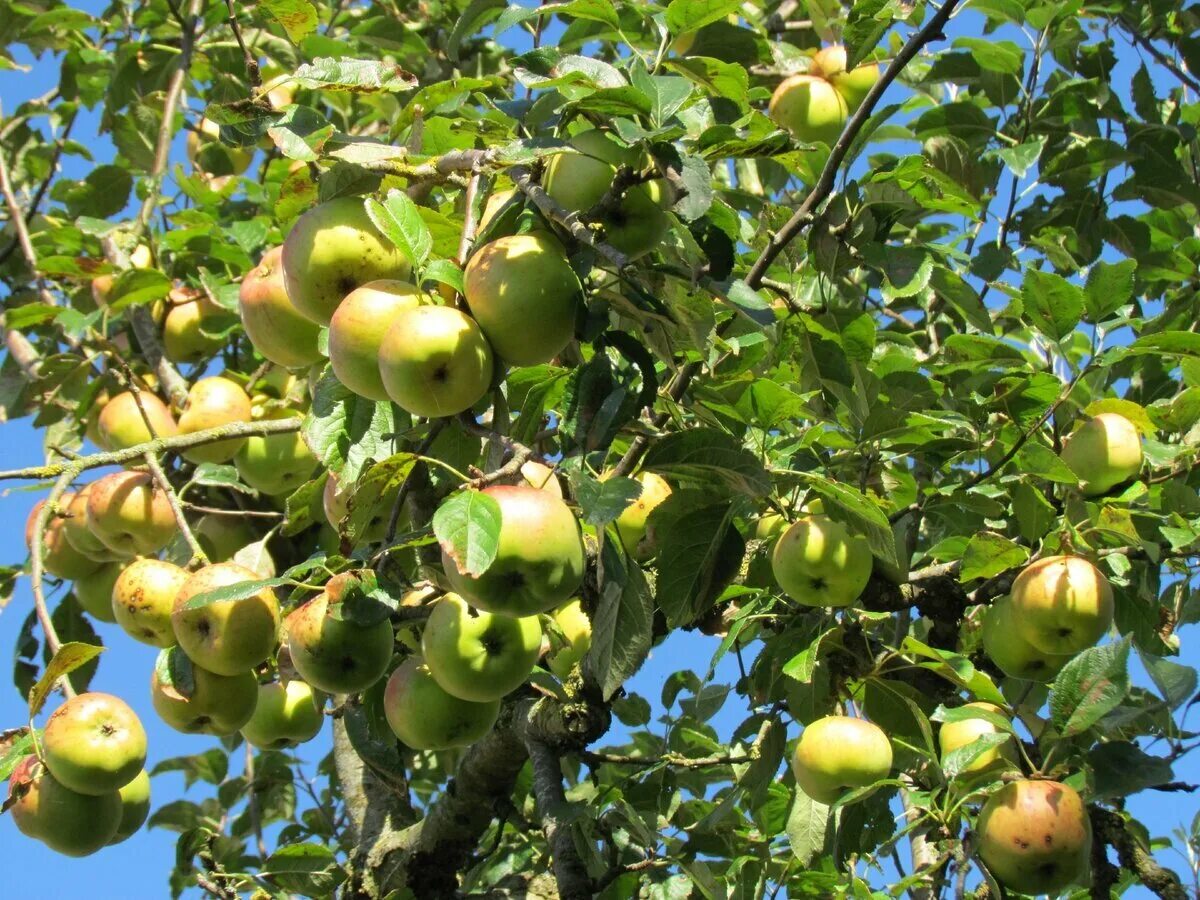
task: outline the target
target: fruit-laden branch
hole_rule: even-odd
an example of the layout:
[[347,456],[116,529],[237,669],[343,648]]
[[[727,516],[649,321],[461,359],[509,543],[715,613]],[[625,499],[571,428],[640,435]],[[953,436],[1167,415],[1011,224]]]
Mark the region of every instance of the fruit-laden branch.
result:
[[607,260],[620,272],[631,264],[628,256],[597,237],[596,233],[585,224],[578,213],[566,210],[550,197],[537,181],[529,168],[525,166],[514,166],[508,172],[514,183],[534,204],[542,214],[564,228],[577,240],[593,249]]
[[532,785],[544,836],[551,852],[551,861],[561,900],[585,900],[592,896],[592,884],[586,868],[578,853],[569,824],[560,818],[567,803],[563,786],[561,767],[558,754],[537,739],[530,739],[525,743],[532,765]]
[[1188,895],[1175,872],[1158,864],[1148,849],[1144,848],[1129,829],[1122,815],[1093,805],[1089,811],[1095,839],[1100,845],[1111,845],[1116,851],[1121,867],[1134,874],[1145,887],[1163,900],[1187,900]]

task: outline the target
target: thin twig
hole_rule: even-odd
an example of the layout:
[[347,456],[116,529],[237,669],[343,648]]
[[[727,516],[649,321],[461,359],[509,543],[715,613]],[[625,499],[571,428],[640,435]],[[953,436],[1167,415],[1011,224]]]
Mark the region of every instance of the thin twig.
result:
[[187,542],[192,553],[192,563],[197,562],[201,565],[207,565],[209,560],[189,525],[179,499],[173,487],[167,477],[156,454],[152,452],[147,452],[144,457],[145,461],[159,488],[165,495],[181,532]]
[[[47,647],[52,656],[58,652],[61,642],[50,615],[43,588],[44,571],[43,562],[45,533],[51,516],[57,513],[57,504],[75,478],[77,473],[70,469],[59,476],[42,506],[36,514],[31,539],[31,585],[34,601],[36,617],[43,632]],[[59,682],[65,696],[70,699],[75,696],[75,692],[67,677],[62,677]]]
[[585,224],[578,213],[566,210],[549,196],[534,177],[533,173],[527,166],[514,166],[509,171],[509,175],[518,189],[524,193],[544,215],[564,228],[577,240],[593,249],[607,260],[619,271],[626,269],[631,261],[628,256],[599,238],[596,233]]

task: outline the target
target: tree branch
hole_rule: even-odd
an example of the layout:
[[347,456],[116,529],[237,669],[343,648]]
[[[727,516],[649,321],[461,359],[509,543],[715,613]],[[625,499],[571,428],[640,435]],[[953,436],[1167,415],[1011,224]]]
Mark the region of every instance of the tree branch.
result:
[[566,210],[550,197],[537,181],[529,168],[525,166],[514,166],[509,171],[509,175],[518,189],[522,191],[546,217],[563,227],[578,241],[592,248],[609,262],[619,271],[626,269],[631,261],[628,256],[599,238],[596,233],[585,224],[578,213]]
[[551,859],[561,900],[586,900],[592,896],[591,880],[576,847],[569,823],[560,818],[567,803],[564,791],[561,768],[558,756],[544,744],[534,739],[526,743],[532,766],[533,790],[542,823],[543,834],[551,850]]
[[192,553],[192,563],[197,562],[201,565],[208,565],[208,558],[189,525],[179,499],[174,489],[166,475],[156,454],[148,451],[144,456],[147,466],[159,488],[163,492],[174,515],[176,522]]
[[[66,471],[60,475],[35,517],[30,549],[31,559],[31,585],[34,601],[36,617],[43,632],[47,647],[52,657],[61,648],[61,642],[51,618],[46,601],[43,587],[44,571],[43,565],[45,532],[51,516],[57,514],[57,504],[76,476],[74,471]],[[75,696],[75,692],[68,678],[64,677],[58,680],[64,694],[68,699]]]
[[1176,873],[1160,865],[1127,827],[1124,817],[1119,813],[1107,810],[1097,806],[1091,806],[1089,813],[1096,841],[1113,846],[1116,851],[1121,867],[1134,874],[1142,884],[1162,900],[1187,900],[1188,894]]

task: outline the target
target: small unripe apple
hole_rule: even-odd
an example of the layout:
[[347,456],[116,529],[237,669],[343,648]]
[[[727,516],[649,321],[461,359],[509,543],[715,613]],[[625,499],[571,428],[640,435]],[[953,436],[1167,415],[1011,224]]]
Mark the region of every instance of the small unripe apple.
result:
[[871,551],[865,538],[851,534],[845,526],[823,515],[809,515],[795,522],[777,541],[772,554],[772,569],[780,588],[794,600],[809,606],[844,607],[851,605],[861,594],[870,578],[873,562]]
[[1141,468],[1143,460],[1141,437],[1136,427],[1130,420],[1116,413],[1100,413],[1070,435],[1063,445],[1061,458],[1080,479],[1080,491],[1087,496],[1101,495],[1136,476]]
[[984,651],[994,664],[1010,677],[1039,682],[1051,682],[1071,658],[1073,654],[1051,654],[1045,653],[1026,640],[1021,634],[1015,622],[1015,614],[1010,595],[1006,595],[994,600],[984,615],[981,632]]
[[183,733],[225,736],[238,732],[251,718],[257,701],[258,691],[257,680],[252,672],[244,671],[232,676],[222,676],[193,665],[191,671],[193,684],[190,696],[185,696],[163,684],[156,669],[151,681],[151,699],[155,710],[163,721],[172,728]]
[[[233,459],[241,478],[246,484],[263,494],[273,496],[289,494],[305,483],[313,473],[318,461],[303,438],[301,432],[249,436]],[[284,418],[302,415],[296,410],[274,410],[267,414],[266,418]]]
[[258,540],[258,536],[246,520],[235,515],[207,514],[200,518],[192,530],[210,562],[227,562],[242,548]]
[[210,591],[260,579],[255,572],[232,563],[218,563],[205,567],[190,575],[179,589],[171,615],[171,623],[180,649],[198,666],[220,675],[232,676],[255,667],[269,658],[275,650],[279,621],[279,606],[273,590],[264,588],[249,596],[238,599],[211,602],[201,606],[192,605],[193,598]]
[[112,593],[116,582],[126,565],[125,561],[105,563],[93,574],[76,581],[73,586],[73,594],[80,607],[91,616],[101,622],[112,623],[116,622],[112,604]]
[[48,719],[41,741],[44,763],[57,781],[69,789],[83,794],[98,795],[116,791],[128,783],[141,771],[146,759],[147,742],[145,730],[134,711],[121,698],[101,692],[86,692],[67,700]]
[[[170,437],[179,433],[177,424],[168,407],[155,395],[142,389],[136,398],[130,391],[119,393],[105,404],[99,415],[98,428],[102,446],[110,450],[124,449],[148,442],[154,438]],[[147,426],[147,419],[154,430],[153,435]]]
[[[943,723],[939,732],[939,745],[943,762],[949,753],[968,745],[985,735],[1003,733],[991,722],[982,718],[973,718],[965,720]],[[1008,741],[981,754],[961,771],[965,773],[974,773],[998,766],[1005,761],[1013,763],[1017,760],[1012,736]],[[982,702],[967,703],[965,708],[976,708],[1000,715],[1005,715],[1001,709],[993,704]]]
[[887,777],[891,770],[893,758],[892,747],[886,734],[875,724],[862,719],[843,716],[827,716],[806,726],[796,747],[793,760],[793,770],[799,787],[809,796],[820,803],[831,804],[847,791],[867,786]]
[[660,476],[655,473],[647,471],[642,473],[638,478],[643,491],[634,502],[625,508],[616,520],[615,524],[622,543],[627,553],[640,563],[645,563],[656,554],[657,548],[647,534],[648,519],[652,511],[667,499],[673,493],[670,485]]
[[122,471],[107,475],[93,483],[88,499],[87,520],[92,533],[110,549],[125,556],[154,555],[164,548],[178,532],[178,526],[166,495],[158,489],[149,473],[138,471]]
[[225,145],[220,141],[220,125],[202,116],[195,130],[188,130],[186,141],[186,155],[193,168],[208,175],[217,176],[241,175],[248,169],[253,159],[254,151],[250,149]]
[[320,731],[324,717],[322,709],[325,698],[303,681],[291,680],[285,684],[277,682],[259,685],[258,697],[253,716],[241,730],[243,737],[252,745],[260,749],[279,749],[297,746],[314,738]]
[[148,773],[143,769],[129,782],[119,790],[122,811],[119,825],[114,837],[109,841],[109,845],[119,844],[130,837],[139,830],[149,816],[150,808],[150,779]]
[[1060,655],[1076,653],[1096,644],[1112,624],[1114,609],[1112,589],[1106,577],[1085,558],[1074,556],[1053,556],[1036,561],[1022,570],[1013,583],[1011,597],[1016,628],[1024,639],[1044,653]]
[[172,292],[172,302],[163,324],[163,347],[166,358],[175,363],[196,363],[210,356],[224,345],[224,339],[205,334],[204,326],[222,311],[203,295],[188,291]]
[[93,484],[87,484],[76,493],[64,495],[59,505],[65,512],[61,520],[67,541],[79,552],[92,559],[99,561],[116,561],[126,558],[110,549],[91,532],[87,522],[87,505]]
[[586,655],[591,645],[592,632],[591,621],[583,610],[580,600],[574,599],[554,612],[553,619],[567,642],[565,646],[552,652],[547,661],[550,669],[559,679],[565,681],[573,669]]
[[870,90],[878,80],[880,72],[877,64],[867,63],[847,71],[847,54],[844,45],[834,45],[820,50],[815,56],[809,74],[825,78],[835,87],[845,100],[850,114],[854,113],[862,104]]
[[480,233],[484,232],[495,217],[518,192],[517,188],[510,188],[493,192],[488,197],[481,215],[477,229]]
[[389,725],[396,737],[409,747],[416,750],[440,750],[469,745],[487,734],[494,725],[499,713],[500,701],[476,702],[461,699],[448,693],[438,684],[425,664],[418,657],[410,657],[401,664],[389,678],[384,695],[384,712]]
[[110,603],[116,621],[129,636],[142,643],[162,648],[173,646],[176,640],[171,621],[171,616],[177,596],[189,576],[186,570],[169,562],[151,558],[141,558],[130,563],[120,574],[111,592]]
[[[230,379],[218,376],[198,380],[191,387],[188,393],[187,404],[178,421],[180,434],[189,434],[237,422],[250,422],[252,414],[250,398],[242,387]],[[246,438],[236,438],[197,446],[182,451],[183,457],[194,463],[208,462],[221,463],[229,461],[245,443]]]
[[318,346],[319,326],[298,312],[288,297],[283,275],[282,258],[282,247],[275,247],[265,253],[258,266],[244,276],[239,293],[239,309],[246,333],[256,350],[269,361],[286,368],[297,368],[314,364],[322,358]]
[[[77,581],[88,577],[96,572],[104,564],[78,551],[67,539],[64,518],[50,517],[43,533],[42,550],[43,570],[56,577]],[[39,501],[31,511],[26,521],[25,536],[27,548],[32,552],[36,517],[46,501]]]
[[774,92],[769,105],[769,115],[779,125],[789,131],[800,141],[825,143],[832,146],[840,135],[849,115],[846,100],[828,80],[806,74],[798,74],[785,79]]
[[379,371],[387,393],[393,401],[412,415],[437,418],[455,415],[471,407],[485,395],[490,385],[493,372],[492,350],[476,322],[455,308],[429,305],[400,311],[382,340],[379,356]]
[[1090,823],[1084,803],[1076,791],[1064,784],[1051,781],[1017,781],[1006,785],[990,797],[980,812],[975,831],[978,838],[978,854],[992,875],[1006,888],[1025,894],[1055,894],[1070,884],[1085,881],[1090,859],[1092,836]]
[[73,857],[82,857],[97,852],[114,838],[121,822],[122,806],[119,793],[115,790],[96,795],[81,794],[62,785],[50,774],[34,755],[29,755],[16,765],[10,779],[10,793],[16,798],[10,810],[14,823],[23,834],[41,841],[56,852]]
[[329,359],[335,375],[341,383],[358,395],[377,401],[386,401],[388,396],[380,374],[379,353],[385,334],[401,312],[418,306],[429,299],[415,285],[399,280],[379,280],[363,284],[349,293],[333,314],[329,328]]
[[563,499],[562,488],[554,469],[542,463],[533,460],[529,460],[521,465],[520,472],[525,483],[534,488],[547,491],[556,497]]

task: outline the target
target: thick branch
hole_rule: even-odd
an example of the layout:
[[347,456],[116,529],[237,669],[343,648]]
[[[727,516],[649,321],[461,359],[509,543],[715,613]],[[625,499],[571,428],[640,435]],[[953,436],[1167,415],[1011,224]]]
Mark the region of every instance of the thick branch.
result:
[[532,763],[533,791],[542,823],[543,833],[550,848],[554,873],[562,900],[584,900],[592,896],[590,877],[576,847],[569,823],[562,821],[560,816],[567,803],[564,790],[560,763],[557,754],[540,741],[530,740],[526,745]]
[[1188,894],[1176,873],[1160,865],[1127,827],[1121,814],[1094,806],[1089,810],[1096,841],[1114,846],[1122,868],[1134,873],[1140,882],[1162,900],[1187,900]]

